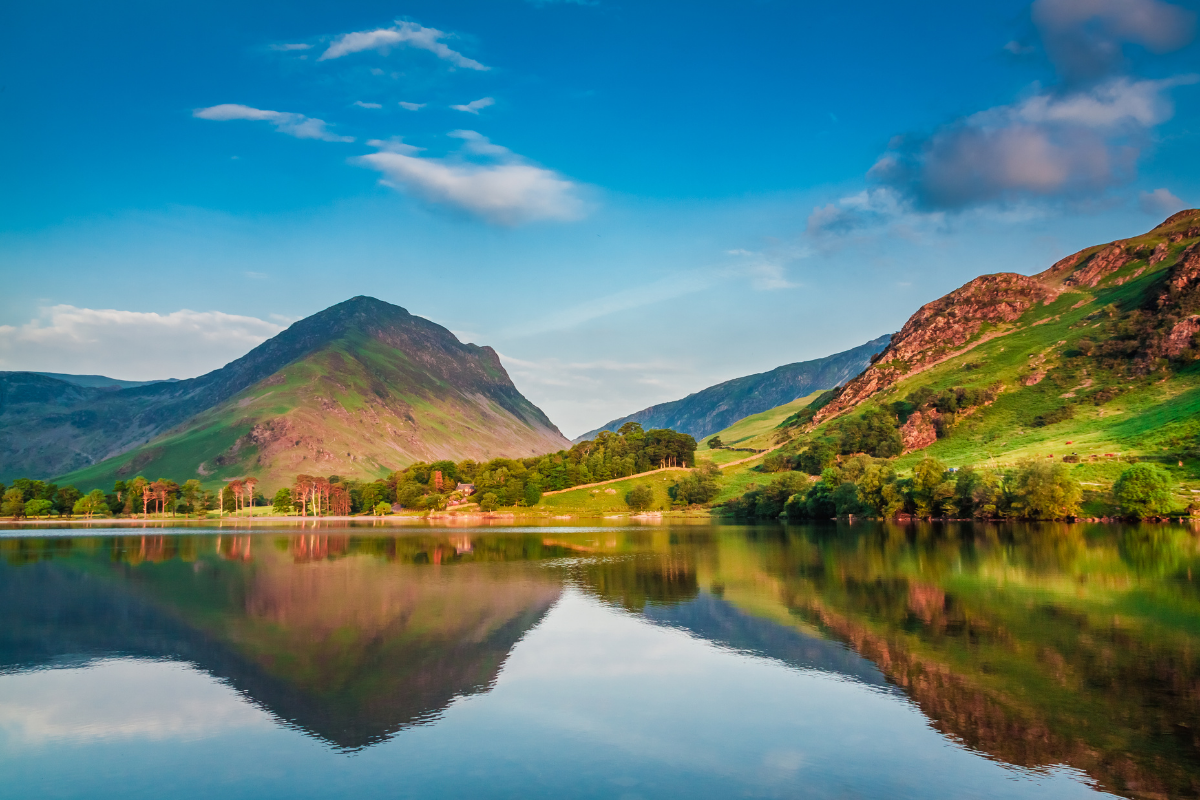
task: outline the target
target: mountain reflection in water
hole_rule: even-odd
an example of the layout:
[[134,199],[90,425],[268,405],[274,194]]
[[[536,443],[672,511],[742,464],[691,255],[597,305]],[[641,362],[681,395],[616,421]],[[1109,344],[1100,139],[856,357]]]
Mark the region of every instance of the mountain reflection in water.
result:
[[1133,798],[1200,795],[1200,595],[1191,577],[1200,565],[1195,533],[1181,526],[856,525],[800,527],[670,526],[641,528],[480,530],[389,535],[352,529],[297,535],[284,531],[234,535],[206,532],[0,539],[0,681],[4,675],[125,655],[186,661],[219,678],[272,715],[339,749],[357,749],[385,740],[408,726],[436,721],[454,699],[489,691],[514,647],[571,587],[625,613],[733,651],[857,683],[867,690],[909,698],[941,734],[1003,764],[1036,770],[1065,765],[1085,773],[1097,787]]

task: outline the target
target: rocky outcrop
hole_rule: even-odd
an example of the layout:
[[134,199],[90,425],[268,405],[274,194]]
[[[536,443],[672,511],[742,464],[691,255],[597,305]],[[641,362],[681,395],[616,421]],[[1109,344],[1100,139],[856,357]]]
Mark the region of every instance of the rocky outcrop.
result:
[[1058,294],[1039,278],[1010,273],[1000,273],[980,277],[949,294],[924,306],[914,314],[863,374],[850,381],[833,400],[818,412],[814,420],[818,422],[836,416],[905,376],[924,370],[956,354],[975,337],[985,323],[997,324],[1012,323],[1036,304],[1050,301]]
[[939,416],[938,411],[931,409],[927,409],[912,414],[900,429],[900,433],[903,444],[903,454],[928,447],[937,440],[937,430],[934,422]]
[[1064,279],[1063,283],[1064,287],[1094,287],[1102,280],[1134,260],[1126,251],[1124,242],[1115,242],[1096,253]]

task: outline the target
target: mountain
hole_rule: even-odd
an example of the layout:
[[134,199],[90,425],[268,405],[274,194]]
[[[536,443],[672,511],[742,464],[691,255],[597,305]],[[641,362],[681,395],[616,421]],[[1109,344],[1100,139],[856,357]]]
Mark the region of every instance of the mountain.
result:
[[491,348],[461,343],[447,329],[374,298],[356,297],[298,322],[229,365],[197,378],[119,389],[87,387],[33,373],[0,373],[0,481],[20,476],[57,476],[80,487],[110,486],[113,480],[142,473],[182,480],[194,477],[211,482],[241,474],[287,481],[297,472],[373,477],[421,459],[525,456],[559,449],[568,443],[545,415],[518,392]]
[[[87,387],[118,389],[140,386],[163,382],[162,380],[140,381],[121,380],[99,375],[80,375],[46,372],[36,372],[35,374],[67,382],[78,386]],[[177,379],[165,379],[172,382]]]
[[739,419],[791,402],[816,390],[832,389],[858,374],[867,367],[871,358],[888,344],[891,335],[885,335],[852,349],[819,359],[785,365],[766,372],[729,380],[692,394],[680,400],[658,404],[610,422],[577,438],[576,442],[591,438],[604,429],[615,431],[627,422],[638,422],[645,428],[669,428],[690,434],[698,440],[712,433],[723,429]]
[[810,436],[834,437],[845,419],[876,409],[899,416],[904,452],[926,450],[953,463],[974,463],[998,456],[1019,457],[1060,453],[1102,457],[1107,452],[1169,453],[1171,461],[1190,459],[1200,405],[1200,342],[1200,209],[1177,213],[1146,234],[1087,248],[1034,275],[1004,273],[982,276],[919,309],[864,372],[843,386],[805,422]]

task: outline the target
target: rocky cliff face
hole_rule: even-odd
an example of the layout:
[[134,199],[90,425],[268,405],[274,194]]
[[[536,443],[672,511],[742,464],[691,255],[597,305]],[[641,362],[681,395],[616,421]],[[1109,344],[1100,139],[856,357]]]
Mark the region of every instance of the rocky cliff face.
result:
[[[1124,349],[1108,347],[1109,356],[1126,357],[1142,374],[1150,370],[1158,359],[1190,358],[1199,351],[1195,340],[1200,331],[1200,242],[1200,209],[1177,213],[1147,234],[1081,250],[1033,276],[1008,273],[982,276],[917,311],[864,372],[844,385],[835,398],[816,413],[814,424],[836,417],[898,382],[962,354],[987,341],[1027,327],[1023,319],[1034,309],[1053,303],[1066,293],[1080,298],[1073,309],[1094,301],[1099,295],[1138,279],[1155,282],[1143,301],[1133,301],[1121,294],[1113,310],[1089,322],[1098,337],[1120,338],[1131,343]],[[1021,383],[1030,387],[1046,376],[1045,370],[1029,374]],[[913,441],[929,439],[928,431],[912,432]],[[1040,364],[1046,355],[1030,354]],[[1142,302],[1141,308],[1130,308],[1130,303]],[[1104,324],[1115,315],[1119,323]]]

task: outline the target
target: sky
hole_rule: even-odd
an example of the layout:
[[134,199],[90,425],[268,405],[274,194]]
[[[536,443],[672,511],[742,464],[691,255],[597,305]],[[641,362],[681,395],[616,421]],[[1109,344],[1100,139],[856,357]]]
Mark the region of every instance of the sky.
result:
[[1196,42],[1198,0],[1061,0],[962,2],[532,2],[65,2],[3,3],[0,91],[8,123],[0,127],[0,369],[102,374],[125,379],[187,378],[218,368],[297,320],[357,294],[374,296],[444,325],[465,341],[495,347],[518,388],[571,437],[646,406],[684,396],[720,381],[845,350],[898,328],[919,307],[985,272],[1036,272],[1082,247],[1145,232],[1173,212],[1200,204],[1200,51]]

